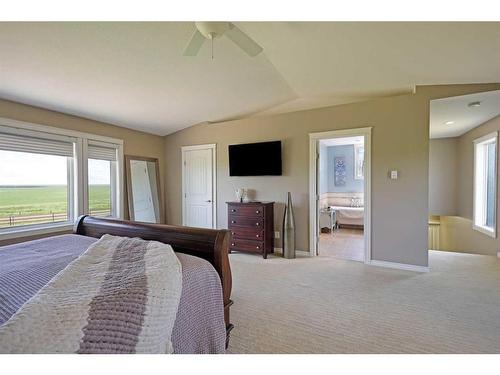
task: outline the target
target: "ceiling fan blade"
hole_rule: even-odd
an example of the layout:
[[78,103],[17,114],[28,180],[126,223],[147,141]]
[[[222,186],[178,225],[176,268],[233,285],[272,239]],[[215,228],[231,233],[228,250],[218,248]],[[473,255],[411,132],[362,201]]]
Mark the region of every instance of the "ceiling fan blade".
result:
[[186,56],[196,56],[201,48],[206,38],[196,29],[186,47],[185,47],[183,55]]
[[253,57],[257,55],[263,51],[263,48],[247,35],[236,26],[230,22],[230,29],[223,34],[225,35],[245,52],[250,56]]

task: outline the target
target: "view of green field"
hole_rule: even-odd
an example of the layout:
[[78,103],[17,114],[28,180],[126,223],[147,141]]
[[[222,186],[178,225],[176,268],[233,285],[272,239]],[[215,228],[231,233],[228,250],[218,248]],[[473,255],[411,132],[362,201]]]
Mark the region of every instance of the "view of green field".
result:
[[[67,186],[61,185],[55,185],[51,186],[20,186],[16,187],[8,186],[0,186],[0,226],[6,226],[13,225],[12,221],[16,222],[16,217],[21,217],[37,215],[42,215],[63,214],[67,213]],[[89,189],[89,204],[90,212],[103,211],[110,211],[110,185],[91,185]],[[65,220],[63,215],[57,215],[58,220],[49,218],[42,222]],[[17,224],[21,222],[18,219]],[[27,224],[28,222],[22,223]]]

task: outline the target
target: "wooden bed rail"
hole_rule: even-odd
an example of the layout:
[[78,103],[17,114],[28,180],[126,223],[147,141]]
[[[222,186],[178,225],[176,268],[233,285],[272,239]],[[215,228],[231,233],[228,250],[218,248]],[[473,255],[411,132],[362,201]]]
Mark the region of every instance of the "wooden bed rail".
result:
[[128,221],[82,215],[76,221],[72,233],[97,238],[105,234],[128,237],[137,237],[147,240],[152,240],[161,242],[171,245],[174,251],[200,257],[210,262],[218,273],[222,284],[226,330],[226,346],[233,326],[230,322],[230,315],[232,279],[228,255],[229,241],[229,231],[157,224]]

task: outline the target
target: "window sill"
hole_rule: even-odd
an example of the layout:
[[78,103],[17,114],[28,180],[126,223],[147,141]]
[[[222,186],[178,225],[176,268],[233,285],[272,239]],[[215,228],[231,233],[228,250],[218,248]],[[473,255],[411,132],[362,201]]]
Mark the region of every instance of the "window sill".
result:
[[27,227],[23,227],[4,229],[0,230],[0,240],[5,240],[23,237],[33,236],[59,232],[73,229],[73,224],[69,222],[62,222],[62,223],[43,225],[39,225]]
[[496,238],[496,232],[495,230],[488,227],[480,226],[473,224],[473,229],[482,233],[489,236],[489,237]]

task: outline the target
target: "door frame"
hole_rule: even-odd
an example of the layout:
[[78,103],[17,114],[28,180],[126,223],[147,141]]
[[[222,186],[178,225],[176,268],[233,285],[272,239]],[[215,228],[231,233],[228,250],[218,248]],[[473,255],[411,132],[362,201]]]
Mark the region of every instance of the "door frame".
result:
[[181,149],[182,158],[181,162],[182,180],[181,194],[182,198],[182,225],[186,225],[185,220],[186,216],[185,197],[186,199],[185,188],[186,187],[185,180],[185,153],[189,151],[206,149],[210,149],[212,153],[212,229],[217,229],[217,189],[216,191],[217,183],[217,170],[216,166],[217,160],[217,148],[215,143],[212,144],[192,145],[186,146],[182,146]]
[[372,127],[365,127],[363,128],[347,129],[313,133],[309,133],[309,228],[310,256],[317,256],[319,239],[318,232],[318,203],[319,195],[317,191],[317,166],[319,162],[319,141],[325,139],[350,137],[353,136],[364,136],[365,152],[364,191],[364,233],[365,255],[364,263],[369,264],[371,261],[371,167],[371,143]]

